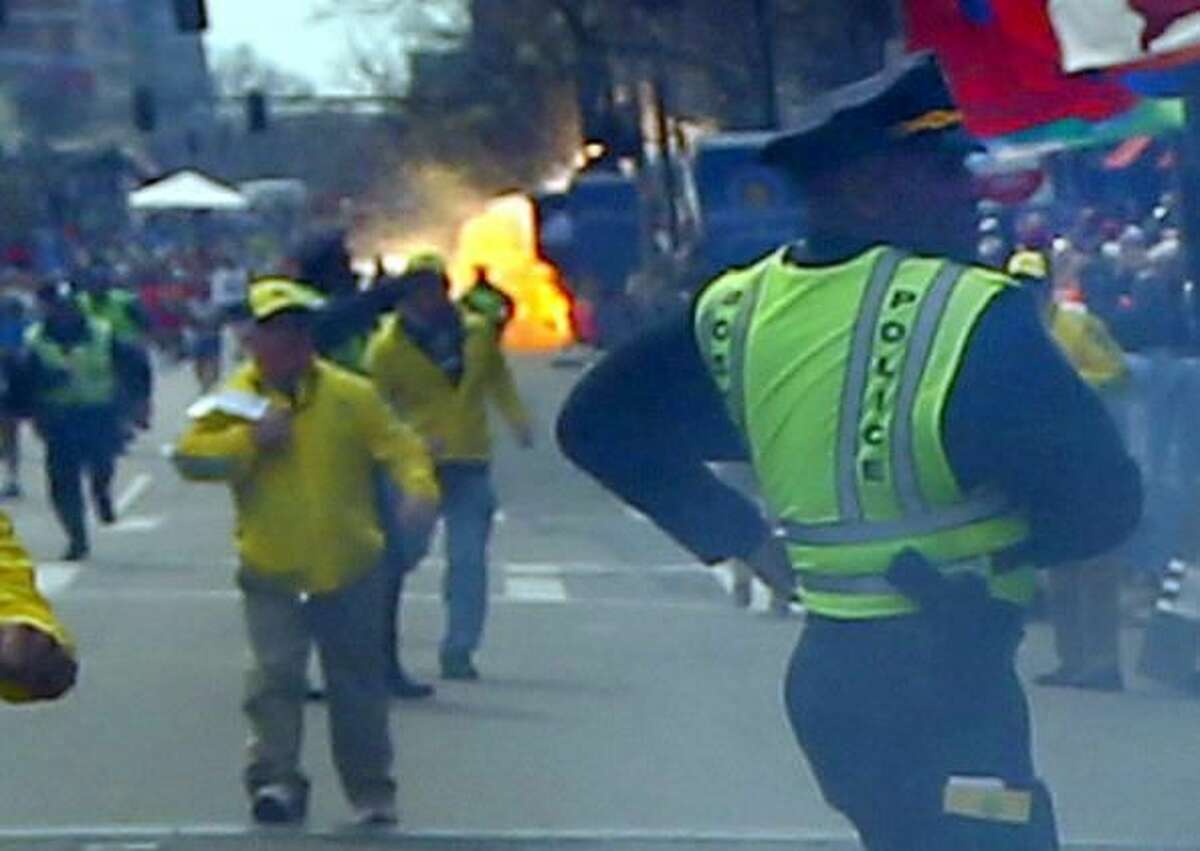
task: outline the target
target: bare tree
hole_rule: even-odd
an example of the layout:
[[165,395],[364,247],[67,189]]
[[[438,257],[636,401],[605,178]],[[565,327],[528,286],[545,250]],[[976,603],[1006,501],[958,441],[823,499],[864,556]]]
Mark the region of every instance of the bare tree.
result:
[[266,94],[280,96],[311,96],[315,94],[315,88],[312,82],[301,75],[293,73],[269,61],[256,52],[250,45],[244,44],[218,53],[213,64],[212,78],[219,94],[226,97],[241,97],[252,91],[260,91]]

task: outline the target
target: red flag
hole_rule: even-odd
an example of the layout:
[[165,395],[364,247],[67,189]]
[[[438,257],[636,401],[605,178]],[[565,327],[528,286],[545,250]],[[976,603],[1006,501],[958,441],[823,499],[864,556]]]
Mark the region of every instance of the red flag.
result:
[[976,23],[964,15],[957,0],[906,0],[910,49],[935,51],[970,132],[981,137],[1002,135],[1071,117],[1096,122],[1128,110],[1137,103],[1133,93],[1113,79],[1098,75],[1069,76],[1061,70],[1059,45],[1046,10],[1045,0],[989,0],[994,14],[988,23]]

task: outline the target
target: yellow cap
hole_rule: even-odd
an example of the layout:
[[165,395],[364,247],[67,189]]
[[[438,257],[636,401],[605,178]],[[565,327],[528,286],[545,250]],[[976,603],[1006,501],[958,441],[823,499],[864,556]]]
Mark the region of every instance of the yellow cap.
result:
[[250,311],[255,320],[262,321],[278,313],[288,310],[314,311],[323,306],[324,300],[319,293],[304,285],[284,278],[268,278],[253,282],[249,290],[249,303]]
[[444,258],[438,253],[434,251],[421,251],[409,256],[405,268],[405,272],[427,271],[442,274],[446,273],[446,264]]
[[1039,251],[1021,250],[1014,253],[1010,258],[1006,266],[1006,271],[1010,276],[1040,279],[1045,280],[1049,278],[1049,269],[1046,257]]

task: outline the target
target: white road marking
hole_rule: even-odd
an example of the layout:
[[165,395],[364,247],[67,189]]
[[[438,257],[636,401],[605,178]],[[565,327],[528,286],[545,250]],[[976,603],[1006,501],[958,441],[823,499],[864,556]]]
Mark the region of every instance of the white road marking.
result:
[[45,562],[38,565],[35,572],[37,587],[45,597],[56,597],[60,595],[73,584],[81,569],[78,565],[64,562]]
[[631,506],[623,505],[623,513],[630,519],[643,524],[649,524],[652,522],[650,518]]
[[655,575],[709,575],[709,569],[698,563],[661,564],[653,565],[608,564],[588,562],[545,563],[537,562],[512,562],[503,564],[503,568],[508,575],[525,576],[585,576],[589,577]]
[[[699,614],[740,614],[735,609],[719,603],[661,599],[631,598],[572,598],[547,589],[536,593],[523,593],[523,597],[507,594],[491,598],[491,604],[497,606],[542,606],[550,608],[569,606],[582,606],[594,610],[602,609],[688,612]],[[232,605],[240,601],[242,593],[236,589],[116,589],[90,588],[70,592],[60,598],[75,604],[96,603],[108,606],[124,603],[135,605],[145,604],[158,605],[174,603],[207,605],[211,604]],[[405,604],[442,606],[444,602],[440,594],[405,592]]]
[[163,516],[130,516],[109,527],[101,527],[101,531],[107,531],[113,533],[144,533],[156,530],[163,524],[164,520]]
[[153,481],[152,476],[145,473],[137,475],[122,494],[116,499],[115,510],[118,515],[124,514],[147,492]]
[[735,571],[730,562],[723,562],[716,565],[711,568],[711,573],[721,586],[725,593],[732,595],[734,591],[735,583]]
[[[650,844],[696,845],[744,848],[786,845],[800,851],[852,851],[862,846],[847,832],[749,830],[745,831],[701,830],[561,829],[477,831],[434,829],[384,831],[379,834],[380,843],[395,838],[406,842],[486,848],[519,843],[535,846],[588,845],[611,845],[617,848],[634,849]],[[83,848],[98,851],[116,848],[152,851],[163,841],[221,841],[250,839],[266,843],[268,838],[319,839],[358,844],[362,837],[361,828],[260,828],[239,824],[153,825],[102,825],[61,828],[0,828],[0,842],[44,843],[49,841],[90,843]],[[1145,851],[1149,844],[1139,841],[1072,839],[1062,843],[1065,851]],[[1160,844],[1161,848],[1195,851],[1196,845],[1175,843]]]
[[549,577],[514,577],[510,576],[507,580],[503,599],[514,602],[566,603],[569,598],[564,584],[561,578]]

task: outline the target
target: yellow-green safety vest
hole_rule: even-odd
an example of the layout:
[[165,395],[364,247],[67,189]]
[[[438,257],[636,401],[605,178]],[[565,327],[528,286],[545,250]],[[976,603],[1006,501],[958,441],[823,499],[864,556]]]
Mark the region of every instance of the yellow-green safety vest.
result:
[[112,351],[113,334],[108,324],[92,319],[88,321],[89,339],[68,349],[47,336],[41,323],[37,323],[28,330],[27,343],[30,349],[48,369],[66,374],[67,379],[60,384],[39,391],[37,399],[40,403],[54,407],[78,407],[109,404],[115,400],[117,383]]
[[1033,571],[1026,566],[995,573],[989,557],[1028,538],[1028,521],[999,492],[962,492],[943,445],[942,422],[947,399],[973,327],[988,304],[1012,282],[1002,274],[878,246],[840,265],[807,268],[789,261],[786,248],[745,269],[730,271],[707,286],[697,302],[694,329],[700,350],[735,422],[746,437],[765,501],[786,540],[808,611],[838,618],[875,618],[911,613],[917,608],[883,576],[894,557],[905,548],[915,548],[945,571],[970,570],[984,574],[994,597],[1021,604],[1029,603],[1034,589]]
[[107,323],[118,340],[139,346],[143,341],[144,331],[134,319],[134,308],[138,300],[136,295],[126,290],[113,289],[101,300],[96,299],[89,293],[84,293],[79,296],[79,303],[84,312],[91,318]]

